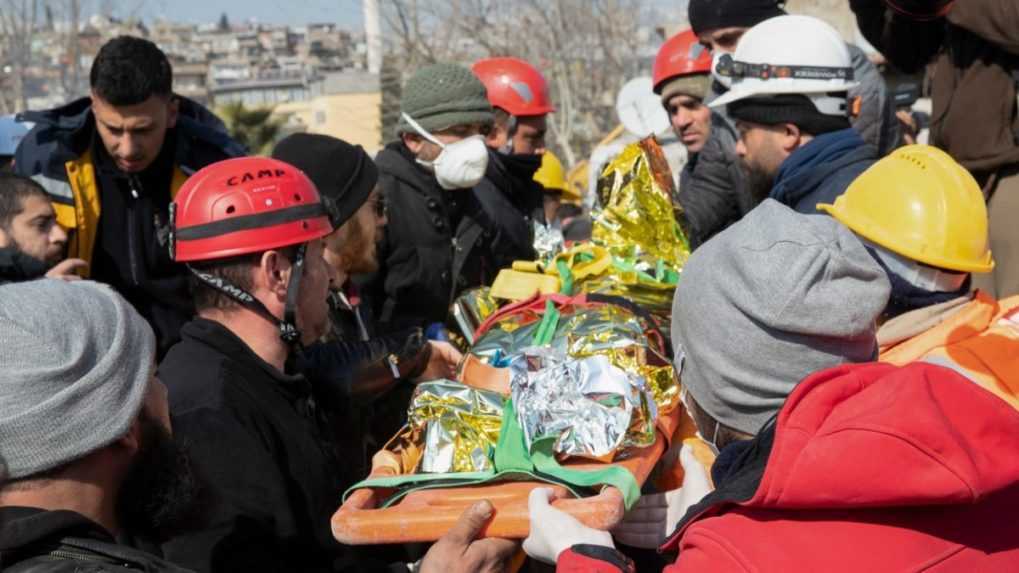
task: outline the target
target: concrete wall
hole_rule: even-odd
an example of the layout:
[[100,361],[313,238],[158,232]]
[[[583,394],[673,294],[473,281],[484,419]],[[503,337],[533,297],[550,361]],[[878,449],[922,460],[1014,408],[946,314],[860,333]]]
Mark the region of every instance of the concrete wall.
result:
[[296,121],[305,127],[307,132],[329,135],[364,147],[367,152],[373,155],[381,149],[381,92],[368,93],[340,94],[325,96],[319,96],[308,101],[281,104],[275,108],[274,113],[290,115],[292,121]]

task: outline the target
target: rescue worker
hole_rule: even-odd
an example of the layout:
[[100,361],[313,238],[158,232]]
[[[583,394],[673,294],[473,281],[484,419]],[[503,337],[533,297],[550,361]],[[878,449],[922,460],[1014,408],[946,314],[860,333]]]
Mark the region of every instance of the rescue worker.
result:
[[710,92],[712,60],[709,50],[702,46],[693,31],[688,29],[669,38],[659,49],[653,67],[654,92],[660,96],[676,136],[686,148],[688,157],[679,176],[678,200],[688,221],[690,246],[694,249],[748,213],[757,203],[746,188],[740,160],[736,152],[737,132],[723,117],[709,108],[704,100]]
[[155,329],[160,357],[177,340],[180,327],[193,316],[185,272],[167,256],[168,206],[189,174],[211,163],[244,153],[242,148],[228,137],[221,122],[201,105],[172,93],[172,68],[165,54],[149,41],[123,35],[107,42],[98,52],[90,72],[90,96],[52,110],[24,113],[23,118],[36,124],[16,151],[15,172],[32,177],[49,193],[59,222],[69,233],[66,257],[84,260],[89,265],[78,270],[85,277],[110,284],[130,302]]
[[[707,496],[675,497],[678,511],[663,511],[654,532],[668,536],[660,551],[679,553],[667,573],[691,571],[898,571],[937,568],[954,571],[1009,571],[1019,566],[1019,545],[1009,525],[1019,507],[1019,459],[1005,447],[1019,439],[1019,400],[1007,389],[989,387],[951,367],[919,362],[902,367],[877,363],[855,364],[876,357],[875,320],[883,309],[890,289],[882,270],[854,234],[830,218],[802,216],[773,201],[767,201],[692,255],[685,268],[673,308],[673,341],[686,404],[702,437],[720,452],[711,471],[714,491],[695,462],[683,464],[689,470],[682,489],[695,486]],[[550,490],[539,488],[530,494],[531,532],[523,546],[532,556],[558,564],[558,571],[633,571],[626,557],[614,551],[606,532],[594,530],[548,504]],[[668,523],[666,515],[683,516]]]
[[301,368],[316,389],[323,405],[337,414],[336,437],[346,453],[347,486],[365,478],[369,474],[371,456],[403,426],[414,380],[453,379],[462,355],[448,343],[425,340],[422,329],[415,327],[379,337],[371,316],[360,302],[360,295],[349,276],[377,271],[376,243],[381,238],[386,222],[386,204],[377,186],[378,172],[373,161],[362,148],[326,135],[299,133],[282,139],[273,150],[273,157],[297,167],[309,177],[324,198],[333,205],[335,230],[325,238],[324,255],[331,275],[329,293],[330,331],[322,340],[305,348]]
[[[353,571],[390,570],[381,566],[357,561],[331,536],[330,518],[340,502],[341,456],[331,437],[329,415],[317,408],[309,382],[292,368],[299,348],[323,336],[328,328],[328,267],[323,256],[324,240],[332,231],[337,210],[324,205],[313,183],[294,166],[269,158],[244,158],[225,161],[203,169],[190,178],[176,198],[172,248],[176,261],[188,265],[199,317],[182,328],[182,341],[173,347],[159,368],[159,378],[167,385],[174,431],[190,441],[195,466],[207,479],[216,501],[205,526],[178,535],[162,547],[167,559],[201,571],[332,571],[347,568]],[[480,503],[466,512],[456,535],[436,544],[419,567],[449,566],[470,570],[486,568],[514,550],[513,543],[491,540],[470,543],[492,512],[490,505]]]
[[585,241],[591,238],[592,226],[590,216],[585,214],[581,196],[576,187],[569,184],[564,167],[558,157],[552,151],[546,151],[542,156],[542,167],[535,173],[534,180],[544,188],[545,202],[545,219],[549,224],[558,223],[565,241]]
[[1012,0],[969,0],[962,2],[947,0],[852,0],[850,4],[863,35],[886,56],[893,65],[907,73],[922,71],[934,59],[930,75],[933,110],[930,128],[931,143],[943,149],[973,173],[987,201],[990,218],[990,242],[998,264],[993,272],[974,279],[976,284],[993,298],[1004,298],[1019,294],[1019,231],[1013,221],[1019,208],[1019,110],[1017,106],[1017,75],[1019,71],[1019,14]]
[[932,351],[952,343],[977,336],[992,327],[1001,313],[1019,305],[1019,297],[999,302],[983,291],[971,289],[971,276],[991,272],[995,265],[988,242],[986,206],[978,184],[971,174],[943,151],[930,146],[914,145],[898,149],[862,174],[833,205],[819,205],[820,209],[844,224],[858,236],[887,274],[892,286],[891,298],[878,334],[882,360],[898,364],[921,360]]
[[378,247],[379,271],[358,281],[377,318],[380,334],[412,327],[436,328],[432,325],[444,322],[452,300],[465,289],[491,284],[500,269],[510,266],[514,260],[534,260],[531,225],[511,188],[482,185],[491,157],[484,138],[493,125],[493,112],[483,84],[469,69],[449,62],[422,67],[407,82],[402,93],[399,141],[391,143],[376,157],[382,193],[388,203],[388,222]]
[[[725,106],[740,135],[736,148],[743,161],[751,194],[756,197],[770,197],[804,214],[815,214],[817,203],[829,203],[842,194],[852,181],[878,159],[877,149],[865,142],[849,125],[847,91],[856,86],[850,55],[837,31],[822,20],[805,16],[779,16],[757,25],[744,34],[734,54],[721,56],[716,71],[720,78],[731,82],[730,90],[710,104],[714,108]],[[787,72],[781,75],[771,73],[777,66]]]
[[[879,71],[863,50],[853,44],[845,44],[851,58],[855,85],[849,89],[850,119],[853,126],[864,140],[878,150],[879,156],[887,155],[899,142],[899,123],[895,113],[894,102]],[[785,15],[784,0],[689,0],[688,11],[690,25],[701,41],[717,57],[723,53],[734,54],[743,35],[751,28],[768,19]],[[724,84],[713,84],[714,94],[709,98],[709,102],[726,90]]]

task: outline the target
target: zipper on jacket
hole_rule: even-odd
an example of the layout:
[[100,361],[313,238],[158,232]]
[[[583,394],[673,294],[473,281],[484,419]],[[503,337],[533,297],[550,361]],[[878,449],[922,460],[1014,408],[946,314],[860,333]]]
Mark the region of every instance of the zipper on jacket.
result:
[[141,281],[140,277],[137,244],[138,240],[136,234],[138,229],[136,220],[135,207],[140,195],[138,189],[141,188],[140,182],[136,176],[132,175],[128,179],[130,189],[131,199],[128,200],[127,210],[127,240],[129,267],[131,281],[133,286],[139,286]]
[[136,569],[132,564],[106,557],[86,552],[70,550],[71,549],[56,549],[45,556],[61,560],[81,561],[86,562],[101,563],[111,565],[115,565],[129,569]]

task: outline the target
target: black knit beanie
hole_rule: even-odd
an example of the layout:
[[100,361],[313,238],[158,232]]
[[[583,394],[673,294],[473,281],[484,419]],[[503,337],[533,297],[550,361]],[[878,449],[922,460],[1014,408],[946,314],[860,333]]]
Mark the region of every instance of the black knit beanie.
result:
[[748,28],[773,17],[787,15],[783,8],[784,0],[690,0],[688,10],[689,22],[695,34],[700,34],[707,31],[731,27],[741,27]]
[[731,119],[766,125],[775,125],[789,123],[796,125],[802,131],[811,135],[818,135],[849,128],[850,124],[848,116],[836,116],[820,113],[807,96],[799,94],[782,94],[766,97],[754,97],[733,102],[727,105],[727,113]]
[[333,137],[317,134],[298,133],[289,136],[280,141],[273,150],[272,157],[290,164],[304,172],[315,185],[329,209],[331,222],[337,229],[355,214],[367,200],[378,179],[378,171],[371,158],[363,148]]

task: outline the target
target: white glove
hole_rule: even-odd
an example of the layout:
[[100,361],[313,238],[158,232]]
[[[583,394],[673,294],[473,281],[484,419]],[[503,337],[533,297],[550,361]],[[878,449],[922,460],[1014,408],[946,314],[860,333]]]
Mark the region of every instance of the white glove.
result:
[[629,546],[646,549],[657,549],[675,529],[677,525],[689,508],[697,503],[712,490],[706,470],[695,458],[689,445],[683,445],[679,454],[679,459],[684,471],[683,486],[678,489],[663,493],[643,495],[634,507],[626,513],[621,523],[613,529],[612,534],[619,542]]
[[614,548],[612,537],[608,532],[594,529],[586,526],[570,515],[549,505],[554,492],[549,488],[536,488],[530,492],[529,502],[530,532],[522,547],[530,557],[546,563],[554,565],[562,551],[579,544],[597,545]]

